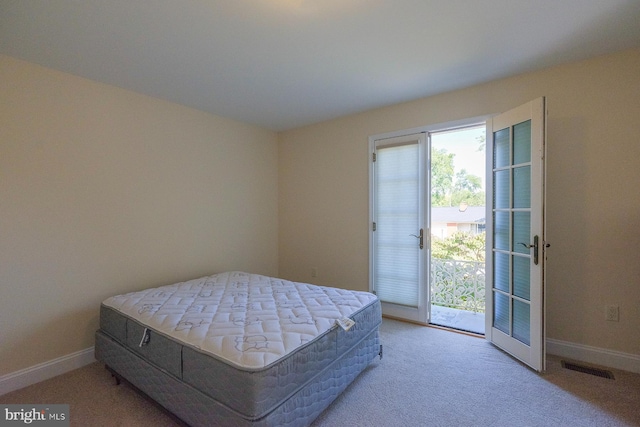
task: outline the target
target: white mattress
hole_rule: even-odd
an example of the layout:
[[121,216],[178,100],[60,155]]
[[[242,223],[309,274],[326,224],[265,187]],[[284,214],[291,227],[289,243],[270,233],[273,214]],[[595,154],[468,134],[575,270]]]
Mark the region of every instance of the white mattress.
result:
[[312,285],[241,272],[227,272],[171,285],[112,297],[104,301],[103,305],[114,309],[158,332],[245,370],[262,369],[275,363],[297,349],[309,343],[330,329],[337,328],[335,320],[352,315],[375,301],[376,296],[367,292],[360,292]]

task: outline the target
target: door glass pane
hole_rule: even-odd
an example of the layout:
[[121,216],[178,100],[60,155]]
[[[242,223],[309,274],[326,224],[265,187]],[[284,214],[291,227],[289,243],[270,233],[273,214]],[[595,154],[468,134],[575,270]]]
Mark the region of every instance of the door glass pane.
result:
[[374,235],[376,242],[375,262],[376,292],[382,301],[415,307],[418,307],[418,290],[419,248],[414,237],[409,236],[419,231],[419,164],[418,143],[404,145],[378,148],[376,165],[376,231]]
[[530,221],[530,212],[513,212],[513,251],[518,253],[529,254],[531,250],[526,245],[530,244]]
[[514,295],[527,300],[530,300],[530,258],[521,256],[513,256],[513,273]]
[[517,300],[513,300],[513,337],[525,344],[530,345],[530,307],[527,303]]
[[531,166],[525,166],[523,167],[518,167],[513,169],[513,208],[530,208],[531,204]]
[[494,257],[494,287],[505,292],[509,292],[510,275],[509,274],[509,255],[502,253],[496,253]]
[[493,296],[494,306],[494,310],[493,326],[498,329],[507,334],[509,334],[509,298],[501,293],[495,291]]
[[503,170],[501,171],[496,171],[494,174],[493,190],[494,192],[494,208],[499,209],[510,208],[510,201],[509,174],[509,170]]
[[531,121],[529,120],[516,125],[513,127],[514,139],[514,144],[513,151],[514,149],[513,164],[515,165],[523,163],[527,163],[531,161]]
[[508,251],[510,249],[509,246],[510,238],[509,232],[510,228],[509,219],[509,212],[496,212],[494,215],[494,245],[496,249],[504,250]]
[[507,166],[510,164],[510,141],[509,128],[505,128],[494,133],[494,168],[499,168]]

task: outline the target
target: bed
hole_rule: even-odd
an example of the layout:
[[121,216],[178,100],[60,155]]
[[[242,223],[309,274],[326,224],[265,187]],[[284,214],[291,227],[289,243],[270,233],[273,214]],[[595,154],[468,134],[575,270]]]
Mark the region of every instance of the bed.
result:
[[100,329],[96,332],[95,355],[115,375],[125,379],[189,425],[278,426],[308,426],[377,356],[383,357],[378,331],[381,320],[380,302],[374,294],[313,285],[243,272],[225,272],[188,281],[112,297],[102,302],[100,309]]

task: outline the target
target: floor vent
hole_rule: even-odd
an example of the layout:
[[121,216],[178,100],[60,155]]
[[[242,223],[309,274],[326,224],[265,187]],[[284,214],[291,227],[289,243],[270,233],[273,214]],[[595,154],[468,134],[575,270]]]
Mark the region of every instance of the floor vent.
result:
[[607,370],[590,367],[585,366],[570,362],[562,361],[561,363],[563,368],[580,372],[592,375],[609,379],[615,379],[613,373]]

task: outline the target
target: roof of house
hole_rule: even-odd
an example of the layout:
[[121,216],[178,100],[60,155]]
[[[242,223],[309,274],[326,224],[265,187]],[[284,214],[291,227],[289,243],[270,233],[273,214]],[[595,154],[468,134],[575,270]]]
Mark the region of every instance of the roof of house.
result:
[[434,222],[459,223],[470,223],[485,224],[485,218],[486,208],[483,206],[468,206],[463,212],[458,205],[453,207],[431,207],[431,221]]

